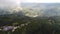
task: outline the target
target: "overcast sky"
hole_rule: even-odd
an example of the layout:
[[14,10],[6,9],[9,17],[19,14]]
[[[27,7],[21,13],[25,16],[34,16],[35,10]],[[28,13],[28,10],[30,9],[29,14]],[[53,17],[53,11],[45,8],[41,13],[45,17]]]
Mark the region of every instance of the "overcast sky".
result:
[[20,3],[24,3],[28,2],[33,3],[60,3],[60,1],[58,0],[0,0],[0,7],[3,7],[1,8],[6,7],[13,7],[21,5],[20,4]]
[[22,0],[23,2],[27,2],[38,3],[60,3],[60,0]]

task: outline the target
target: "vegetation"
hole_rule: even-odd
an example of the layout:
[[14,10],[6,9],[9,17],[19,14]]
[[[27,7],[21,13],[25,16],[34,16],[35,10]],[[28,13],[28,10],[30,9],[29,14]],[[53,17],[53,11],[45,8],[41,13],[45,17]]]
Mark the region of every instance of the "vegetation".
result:
[[[1,11],[0,14],[1,12],[0,17],[0,34],[60,34],[60,10],[58,9],[59,5],[58,7],[56,6],[57,7],[53,6],[56,7],[51,9],[52,8],[48,8],[45,6],[47,8],[42,7],[44,6],[40,7],[38,3],[38,6],[34,6],[36,5],[33,6],[33,4],[31,5],[34,7],[29,7],[31,6],[30,5],[25,7],[24,8],[21,12],[20,8],[17,8],[20,10],[11,10],[11,12],[8,10],[0,10]],[[35,15],[39,15],[35,17],[34,18]],[[48,6],[50,7],[49,4]],[[25,5],[24,4],[24,6],[25,6]],[[56,9],[56,10],[55,11],[55,9]],[[5,12],[6,12],[6,13],[5,14]],[[6,28],[7,28],[7,29],[6,30]]]
[[[57,18],[53,18],[53,17],[35,17],[35,18],[31,18],[32,17],[24,16],[22,17],[17,15],[17,16],[12,16],[12,15],[10,15],[11,17],[8,17],[8,16],[0,16],[0,27],[7,25],[7,26],[18,26],[22,24],[29,23],[28,25],[22,27],[22,28],[18,28],[18,29],[16,29],[14,32],[10,31],[10,33],[9,33],[9,31],[0,31],[0,34],[8,34],[9,33],[9,34],[60,34],[60,24],[58,20],[56,20]],[[30,22],[30,23],[29,22]]]

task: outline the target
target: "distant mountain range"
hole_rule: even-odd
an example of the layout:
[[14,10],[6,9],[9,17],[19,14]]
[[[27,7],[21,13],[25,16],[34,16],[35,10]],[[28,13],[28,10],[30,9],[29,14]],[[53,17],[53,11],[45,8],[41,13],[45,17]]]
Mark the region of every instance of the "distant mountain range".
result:
[[[49,16],[60,16],[60,3],[21,3],[21,6],[23,9],[22,12],[27,12],[27,14],[34,16],[34,15],[38,15],[38,16],[48,16],[49,17]],[[0,15],[2,15],[2,14],[11,14],[10,12],[13,12],[13,11],[10,11],[6,9],[0,9]],[[19,10],[19,11],[21,11]],[[19,8],[20,9],[20,8]],[[20,12],[19,13],[20,13]]]
[[29,9],[33,9],[34,7],[35,11],[37,10],[38,13],[39,11],[40,15],[45,16],[60,16],[60,3],[22,3],[21,6],[25,8],[26,10],[26,8]]

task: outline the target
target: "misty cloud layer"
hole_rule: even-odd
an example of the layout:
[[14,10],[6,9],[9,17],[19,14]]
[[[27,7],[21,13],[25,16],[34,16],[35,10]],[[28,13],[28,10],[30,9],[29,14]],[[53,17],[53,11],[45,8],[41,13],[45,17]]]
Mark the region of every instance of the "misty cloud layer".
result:
[[0,8],[4,8],[5,6],[5,8],[10,7],[16,7],[17,5],[16,0],[0,0]]

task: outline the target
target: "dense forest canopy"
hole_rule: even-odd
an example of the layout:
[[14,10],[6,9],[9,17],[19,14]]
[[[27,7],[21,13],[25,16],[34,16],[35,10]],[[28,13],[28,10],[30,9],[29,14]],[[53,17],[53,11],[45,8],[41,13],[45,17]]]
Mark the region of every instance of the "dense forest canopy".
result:
[[[7,33],[12,34],[60,34],[60,4],[55,4],[57,3],[53,4],[55,3],[49,4],[45,3],[47,4],[41,3],[22,3],[21,7],[17,8],[9,9],[0,9],[0,29],[2,29],[2,31],[0,31],[1,34],[2,34],[6,33],[7,34]],[[4,31],[4,28],[2,27],[7,26],[5,27],[9,26],[13,27],[11,26],[16,27],[17,27],[16,31],[15,29],[13,33],[12,30]],[[21,9],[22,7],[22,11]],[[19,26],[19,27],[18,28],[18,26]],[[3,32],[4,32],[5,33],[3,33]]]

